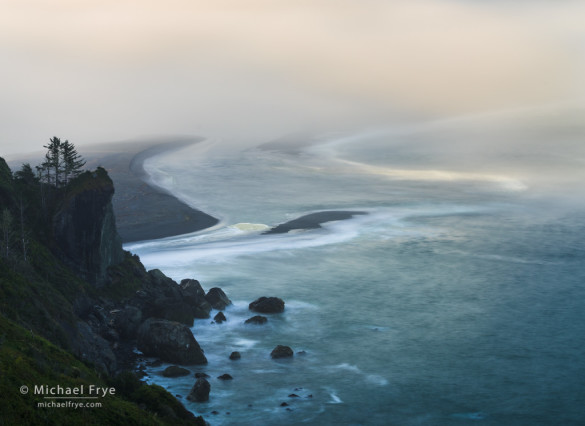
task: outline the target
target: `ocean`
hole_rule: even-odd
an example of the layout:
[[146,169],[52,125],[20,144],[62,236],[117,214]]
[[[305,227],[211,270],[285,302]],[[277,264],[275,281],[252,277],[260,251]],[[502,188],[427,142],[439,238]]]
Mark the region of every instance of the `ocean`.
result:
[[[570,425],[585,424],[585,212],[580,184],[584,169],[583,126],[563,133],[554,113],[530,111],[485,117],[471,117],[343,133],[332,133],[228,148],[217,140],[206,140],[182,150],[150,158],[143,164],[152,182],[192,206],[221,219],[218,226],[191,234],[127,244],[125,248],[139,255],[146,268],[157,268],[179,282],[182,278],[197,278],[205,289],[220,286],[234,303],[224,311],[228,322],[214,325],[211,320],[196,320],[192,330],[210,363],[189,369],[210,374],[211,392],[208,403],[193,403],[186,399],[195,377],[165,378],[160,374],[167,365],[148,367],[148,382],[164,386],[195,414],[204,416],[211,425],[243,424],[258,425]],[[321,228],[264,235],[269,228],[311,213],[326,211],[366,212],[349,219],[324,223]],[[245,325],[249,303],[261,296],[278,296],[286,302],[284,314],[269,315],[266,326]],[[296,353],[292,359],[272,360],[269,353],[276,345],[289,345]],[[232,350],[241,352],[241,360],[233,361],[228,358]],[[230,382],[215,379],[226,372],[234,377]]]

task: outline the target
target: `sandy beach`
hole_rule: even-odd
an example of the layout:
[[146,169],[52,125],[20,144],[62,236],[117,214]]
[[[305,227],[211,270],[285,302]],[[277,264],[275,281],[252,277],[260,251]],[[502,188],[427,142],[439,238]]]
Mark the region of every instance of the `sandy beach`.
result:
[[80,151],[87,161],[86,169],[94,169],[99,166],[105,168],[114,182],[116,192],[113,199],[113,203],[118,229],[124,243],[160,238],[193,232],[213,226],[218,223],[217,219],[201,211],[192,208],[162,189],[147,183],[147,175],[143,167],[144,161],[153,156],[169,150],[176,150],[200,141],[203,139],[193,137],[167,141],[155,140],[143,142],[129,142],[105,144],[99,146],[83,147]]

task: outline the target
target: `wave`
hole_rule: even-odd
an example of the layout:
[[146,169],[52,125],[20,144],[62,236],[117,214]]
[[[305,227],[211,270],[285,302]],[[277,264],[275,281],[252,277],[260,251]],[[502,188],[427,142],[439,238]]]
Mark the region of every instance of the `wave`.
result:
[[328,367],[329,371],[330,370],[336,371],[341,370],[354,373],[362,376],[366,382],[375,385],[382,387],[388,385],[389,383],[387,379],[379,375],[375,374],[369,374],[365,373],[358,367],[354,365],[346,363],[340,364]]
[[480,211],[477,207],[454,206],[430,206],[360,209],[369,213],[341,221],[324,223],[322,228],[291,233],[262,235],[264,224],[245,224],[246,232],[232,225],[209,231],[203,231],[193,234],[151,241],[127,244],[124,248],[139,255],[143,263],[149,267],[164,268],[170,266],[177,267],[189,265],[195,261],[210,263],[224,263],[239,257],[263,254],[269,255],[344,243],[363,237],[380,240],[395,238],[429,236],[439,232],[428,227],[408,222],[410,218],[429,216],[467,214]]

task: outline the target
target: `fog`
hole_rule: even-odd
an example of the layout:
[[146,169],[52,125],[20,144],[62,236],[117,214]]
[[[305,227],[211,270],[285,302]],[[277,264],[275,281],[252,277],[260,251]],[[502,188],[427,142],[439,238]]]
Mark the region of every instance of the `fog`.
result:
[[4,0],[0,8],[0,53],[3,59],[0,105],[1,153],[7,156],[40,148],[53,134],[68,139],[77,146],[166,135],[199,135],[222,139],[225,144],[256,144],[295,132],[315,132],[421,122],[446,122],[489,114],[522,117],[522,136],[533,123],[546,128],[550,138],[539,136],[534,149],[529,137],[516,138],[518,126],[505,125],[506,137],[490,138],[482,137],[432,141],[434,146],[455,152],[452,146],[462,146],[467,159],[517,143],[520,150],[551,148],[557,130],[565,142],[561,149],[578,149],[583,133],[582,107],[585,94],[585,3],[581,1],[345,0],[146,0],[138,1]]

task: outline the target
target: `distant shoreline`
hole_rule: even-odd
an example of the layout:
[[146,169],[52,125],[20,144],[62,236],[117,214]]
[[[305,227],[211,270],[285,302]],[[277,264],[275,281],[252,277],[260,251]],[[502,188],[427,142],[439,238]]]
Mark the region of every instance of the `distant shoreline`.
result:
[[147,174],[144,169],[144,161],[159,154],[180,149],[203,140],[203,138],[184,138],[167,142],[157,141],[98,145],[91,147],[84,147],[83,154],[87,161],[87,168],[104,167],[112,179],[116,190],[113,200],[117,229],[124,243],[156,239],[194,232],[214,226],[219,222],[216,218],[189,206],[168,192],[149,183]]

